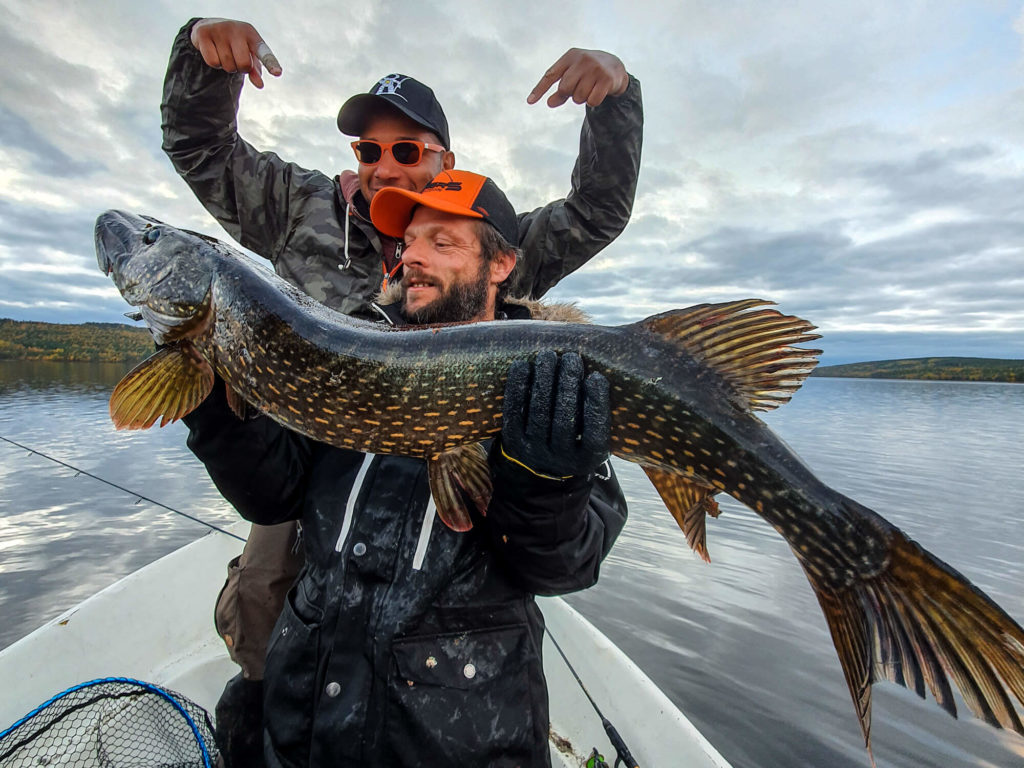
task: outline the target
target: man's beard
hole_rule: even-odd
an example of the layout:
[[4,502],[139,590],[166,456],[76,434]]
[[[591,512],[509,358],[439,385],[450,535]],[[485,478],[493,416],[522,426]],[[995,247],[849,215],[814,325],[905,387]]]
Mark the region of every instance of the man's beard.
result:
[[402,306],[401,314],[408,322],[416,325],[464,322],[477,318],[486,308],[489,283],[489,269],[487,264],[483,262],[475,280],[460,281],[445,287],[437,298],[425,306],[411,312],[406,309],[406,290],[404,281],[409,275],[408,270],[403,277]]

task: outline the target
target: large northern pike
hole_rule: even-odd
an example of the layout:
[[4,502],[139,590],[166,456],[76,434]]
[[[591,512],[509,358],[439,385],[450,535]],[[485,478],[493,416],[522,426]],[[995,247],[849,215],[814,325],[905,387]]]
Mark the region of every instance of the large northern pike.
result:
[[198,406],[221,376],[237,409],[248,403],[295,431],[342,448],[422,457],[429,462],[432,493],[443,521],[459,531],[471,525],[459,487],[484,511],[491,487],[479,442],[500,432],[501,404],[508,365],[545,349],[579,352],[588,371],[600,371],[610,383],[612,406],[611,451],[642,466],[695,549],[704,556],[704,515],[718,512],[713,496],[722,490],[753,509],[783,536],[802,565],[824,612],[870,749],[871,683],[884,679],[912,688],[924,698],[926,690],[955,717],[951,678],[973,712],[991,724],[1024,734],[1017,706],[1024,703],[1024,630],[992,600],[873,511],[827,487],[751,411],[785,403],[814,366],[818,352],[792,346],[816,338],[809,323],[762,307],[766,302],[751,300],[672,311],[619,327],[531,321],[510,321],[392,330],[330,311],[219,241],[128,214],[107,211],[96,224],[97,259],[129,303],[136,306],[162,349],[122,379],[111,399],[111,414],[118,428],[143,428],[177,419]]

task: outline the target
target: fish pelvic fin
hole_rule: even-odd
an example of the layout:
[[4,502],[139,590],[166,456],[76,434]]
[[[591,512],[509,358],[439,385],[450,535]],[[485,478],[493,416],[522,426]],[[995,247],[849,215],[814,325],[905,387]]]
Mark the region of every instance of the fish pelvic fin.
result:
[[226,397],[226,401],[231,410],[239,420],[247,420],[256,411],[229,383],[224,383]]
[[1013,699],[1024,706],[1024,629],[998,605],[964,577],[893,527],[889,535],[887,562],[881,572],[840,589],[830,589],[803,564],[823,610],[857,711],[866,746],[870,752],[871,684],[884,679],[912,690],[924,699],[928,690],[937,703],[953,717],[958,715],[949,680],[955,684],[972,713],[996,728],[1004,728],[1024,735],[1021,718]]
[[720,513],[719,504],[712,498],[717,490],[679,475],[644,466],[644,471],[651,480],[669,511],[685,535],[690,546],[705,562],[711,562],[706,543],[706,516],[717,517]]
[[445,451],[428,459],[428,474],[431,491],[439,517],[450,529],[461,532],[470,530],[474,525],[466,502],[471,503],[481,515],[485,515],[492,495],[492,484],[486,451],[482,443],[472,443]]
[[162,427],[185,416],[197,407],[211,393],[214,383],[214,373],[212,368],[189,343],[163,348],[145,360],[124,376],[114,389],[109,402],[110,415],[116,429],[148,429],[159,419]]
[[771,410],[789,401],[816,365],[822,350],[794,347],[821,337],[811,332],[816,327],[805,320],[764,307],[774,303],[758,298],[725,303],[698,305],[653,316],[641,321],[639,325],[680,345],[687,353],[710,366],[726,380],[742,405],[753,410]]

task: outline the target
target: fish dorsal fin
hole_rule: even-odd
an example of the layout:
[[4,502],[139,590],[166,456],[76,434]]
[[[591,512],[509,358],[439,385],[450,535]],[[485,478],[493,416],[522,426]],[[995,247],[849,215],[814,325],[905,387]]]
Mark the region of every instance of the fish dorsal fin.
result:
[[711,562],[706,543],[706,516],[718,517],[720,513],[718,503],[713,499],[716,489],[696,482],[687,478],[652,468],[644,467],[645,472],[651,480],[670,512],[686,536],[691,548],[706,562]]
[[188,343],[164,348],[145,360],[123,377],[112,393],[109,404],[111,419],[117,429],[149,429],[159,417],[161,427],[183,417],[196,408],[211,393],[214,382],[214,373],[212,367]]
[[728,382],[742,403],[752,410],[771,410],[789,401],[817,363],[821,350],[797,348],[791,345],[809,342],[821,336],[810,332],[816,327],[805,320],[781,314],[778,310],[761,308],[774,303],[759,299],[748,299],[734,302],[698,305],[653,316],[640,322],[643,327],[680,345],[692,356],[710,366]]
[[428,460],[428,473],[431,491],[439,517],[450,529],[461,532],[474,527],[466,503],[467,497],[481,515],[485,515],[492,493],[492,486],[486,451],[480,442],[461,446],[442,452]]

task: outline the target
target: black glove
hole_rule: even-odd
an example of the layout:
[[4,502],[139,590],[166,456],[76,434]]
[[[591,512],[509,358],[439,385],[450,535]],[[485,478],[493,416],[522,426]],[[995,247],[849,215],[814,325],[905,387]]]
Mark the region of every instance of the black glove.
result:
[[577,353],[567,352],[560,357],[553,351],[547,350],[538,354],[533,363],[519,360],[510,366],[505,390],[501,444],[502,453],[511,460],[524,466],[535,474],[558,479],[590,474],[608,459],[611,415],[608,382],[599,372],[593,372],[585,378],[582,360]]

